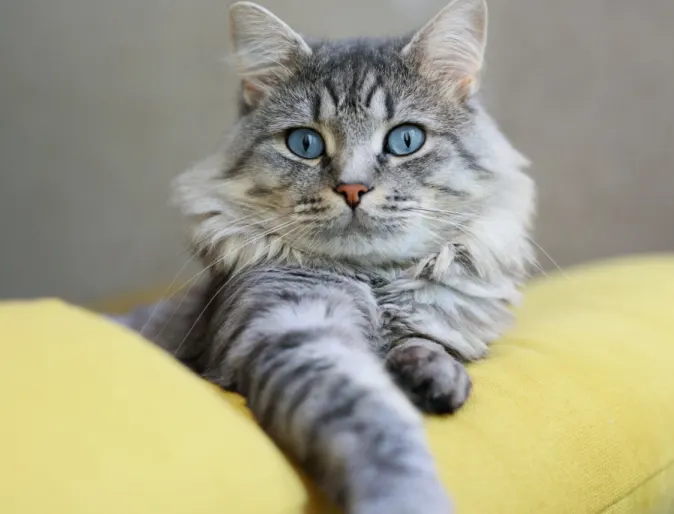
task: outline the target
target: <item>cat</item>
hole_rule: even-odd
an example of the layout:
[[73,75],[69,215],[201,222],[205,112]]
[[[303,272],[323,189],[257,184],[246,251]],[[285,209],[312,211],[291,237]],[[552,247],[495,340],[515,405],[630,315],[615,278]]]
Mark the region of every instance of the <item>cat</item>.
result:
[[146,315],[126,320],[208,380],[244,395],[260,425],[348,514],[447,514],[453,510],[426,443],[420,412],[436,414],[454,413],[468,398],[472,382],[462,362],[484,357],[489,344],[507,329],[533,254],[528,235],[536,200],[533,182],[523,171],[529,164],[505,139],[478,99],[478,92],[486,42],[487,10],[484,0],[454,0],[410,37],[329,41],[305,39],[267,9],[244,1],[230,6],[230,26],[241,83],[240,114],[221,150],[175,180],[176,201],[190,224],[194,251],[204,263],[203,280],[184,298],[169,299]]

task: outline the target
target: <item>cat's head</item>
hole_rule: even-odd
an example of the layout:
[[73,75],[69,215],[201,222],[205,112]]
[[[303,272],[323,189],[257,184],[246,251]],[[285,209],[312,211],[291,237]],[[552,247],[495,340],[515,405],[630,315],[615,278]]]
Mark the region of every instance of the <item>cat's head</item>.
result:
[[268,10],[244,1],[230,7],[230,26],[242,85],[240,116],[221,152],[182,176],[176,184],[182,209],[194,222],[194,242],[213,259],[221,259],[224,267],[247,260],[306,255],[371,265],[420,260],[449,243],[462,246],[479,262],[485,256],[505,254],[505,260],[527,260],[526,234],[533,205],[533,184],[521,171],[527,161],[511,147],[476,98],[485,49],[487,21],[485,0],[454,0],[412,37],[334,41],[307,41]]

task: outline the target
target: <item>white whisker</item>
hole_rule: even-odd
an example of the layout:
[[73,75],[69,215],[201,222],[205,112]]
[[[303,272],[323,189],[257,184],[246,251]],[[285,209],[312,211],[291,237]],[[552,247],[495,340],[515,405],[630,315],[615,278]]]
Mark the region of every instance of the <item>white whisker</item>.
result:
[[420,213],[417,213],[417,216],[421,218],[426,219],[450,226],[457,229],[463,233],[467,233],[468,229],[466,226],[453,220],[436,217]]
[[[195,259],[197,256],[194,252],[174,276],[161,298],[162,299],[167,298],[170,294],[174,294],[180,291],[187,284],[184,284],[175,291],[173,291],[173,287],[180,276],[185,270]],[[144,324],[140,331],[140,335],[144,335],[145,331],[154,318],[159,307],[159,301],[154,306],[147,320]],[[260,213],[255,212],[231,221],[232,224],[237,224],[244,220],[246,220]],[[245,228],[253,225],[244,225]],[[270,218],[271,221],[274,218]]]
[[567,278],[567,274],[544,248],[539,244],[531,237],[527,235],[527,239],[535,246],[555,267],[565,278]]
[[[178,278],[192,261],[194,260],[196,254],[193,254],[183,265],[174,277],[167,288],[162,297],[163,298],[167,297],[170,294],[173,287]],[[149,317],[141,329],[139,334],[143,335],[155,315],[156,314],[160,304],[158,301],[154,306]]]
[[[201,311],[180,343],[174,352],[174,356],[176,356],[182,346],[189,337],[200,320],[213,302],[229,283],[233,277],[230,277],[223,285],[219,287],[212,297],[207,303]],[[286,236],[293,232],[302,227],[295,227],[284,235]],[[263,252],[269,248],[273,243],[273,241],[269,241],[271,242],[262,250]],[[282,235],[278,237],[282,239]],[[294,222],[298,223],[297,221]]]
[[198,272],[193,276],[182,284],[174,293],[177,293],[184,289],[188,284],[190,286],[169,318],[157,335],[158,338],[168,326],[182,306],[185,300],[192,290],[198,279],[205,273],[225,260],[231,254],[242,249],[247,246],[269,235],[275,231],[298,222],[296,221],[290,221],[268,230],[251,239],[245,241],[240,245],[232,249]]

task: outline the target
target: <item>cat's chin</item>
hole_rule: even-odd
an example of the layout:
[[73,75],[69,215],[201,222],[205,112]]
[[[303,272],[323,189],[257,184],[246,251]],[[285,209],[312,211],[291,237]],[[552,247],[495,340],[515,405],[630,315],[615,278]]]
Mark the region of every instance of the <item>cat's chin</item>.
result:
[[373,229],[370,224],[377,221],[372,219],[364,221],[355,216],[345,224],[327,226],[317,229],[316,234],[309,237],[305,247],[304,241],[298,241],[293,244],[294,248],[307,256],[312,255],[331,260],[340,261],[366,266],[378,266],[392,264],[403,264],[415,261],[437,250],[432,243],[420,240],[417,235],[401,228],[396,229],[386,228]]

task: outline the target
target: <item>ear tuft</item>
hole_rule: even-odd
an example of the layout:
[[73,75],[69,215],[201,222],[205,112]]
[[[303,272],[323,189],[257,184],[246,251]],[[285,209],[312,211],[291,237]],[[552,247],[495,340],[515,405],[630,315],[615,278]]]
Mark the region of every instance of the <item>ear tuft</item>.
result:
[[310,48],[300,35],[291,29],[288,25],[265,8],[250,2],[237,2],[229,7],[230,32],[240,75],[242,79],[243,100],[249,106],[255,106],[272,90],[293,74],[301,60],[312,54]]
[[479,75],[483,65],[487,33],[487,8],[485,0],[453,0],[421,29],[413,37],[402,51],[403,55],[411,60],[421,73],[440,85],[444,93],[453,98],[464,100],[477,91],[479,84]]

